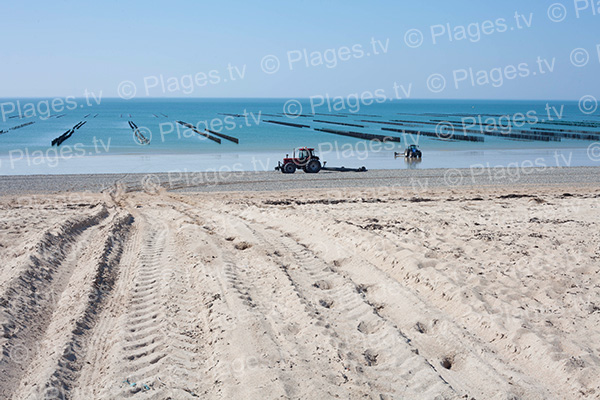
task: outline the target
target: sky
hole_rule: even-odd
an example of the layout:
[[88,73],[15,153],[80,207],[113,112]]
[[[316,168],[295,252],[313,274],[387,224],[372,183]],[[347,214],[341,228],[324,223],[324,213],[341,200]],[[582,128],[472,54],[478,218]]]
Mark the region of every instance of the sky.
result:
[[542,1],[411,1],[299,0],[294,2],[269,0],[177,1],[25,1],[2,3],[0,17],[4,36],[0,67],[0,97],[81,97],[86,93],[111,97],[279,97],[344,96],[368,93],[376,95],[378,90],[403,98],[448,99],[539,99],[578,100],[583,95],[600,95],[600,4],[591,4],[598,0]]

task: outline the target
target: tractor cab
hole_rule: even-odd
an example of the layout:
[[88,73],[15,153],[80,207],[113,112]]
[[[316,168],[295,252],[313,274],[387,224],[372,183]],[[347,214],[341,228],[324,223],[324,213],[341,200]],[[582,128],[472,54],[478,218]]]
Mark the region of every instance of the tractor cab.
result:
[[[296,159],[301,162],[306,161],[312,158],[314,153],[314,149],[305,148],[301,148],[299,149],[298,150],[298,157],[293,157]],[[295,153],[296,149],[295,151],[294,149],[294,155]]]

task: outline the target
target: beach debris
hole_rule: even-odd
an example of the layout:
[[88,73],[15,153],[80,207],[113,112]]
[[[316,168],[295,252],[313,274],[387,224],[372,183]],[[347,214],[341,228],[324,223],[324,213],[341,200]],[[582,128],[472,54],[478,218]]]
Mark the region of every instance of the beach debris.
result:
[[127,378],[121,382],[124,383],[128,385],[133,388],[141,388],[141,390],[143,390],[148,391],[153,389],[154,384],[152,383],[149,385],[145,383],[141,383],[138,387],[138,384],[135,382],[131,382],[129,378]]

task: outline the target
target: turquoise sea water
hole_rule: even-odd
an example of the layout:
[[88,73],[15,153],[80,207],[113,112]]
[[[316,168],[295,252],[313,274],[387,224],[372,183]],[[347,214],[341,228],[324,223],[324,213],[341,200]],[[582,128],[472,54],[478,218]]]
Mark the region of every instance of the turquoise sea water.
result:
[[[565,166],[600,165],[594,143],[600,142],[600,112],[585,114],[577,102],[503,101],[448,101],[410,100],[388,101],[367,105],[356,99],[320,99],[286,103],[287,99],[146,99],[142,100],[102,99],[98,105],[95,99],[71,99],[61,107],[52,107],[49,99],[1,99],[0,138],[0,175],[29,174],[192,171],[219,170],[271,170],[284,155],[296,147],[309,146],[317,149],[330,166],[365,166],[370,169],[387,168],[426,168],[512,165]],[[563,138],[558,141],[521,140],[501,134],[528,131],[539,135],[540,130],[582,132],[593,137],[586,140]],[[402,137],[400,143],[381,143],[318,131],[314,128]],[[182,121],[198,127],[201,132],[206,128],[239,139],[239,144],[223,139],[220,145],[180,125],[175,121]],[[402,158],[394,158],[394,152],[401,152],[409,143],[418,143],[424,154],[421,163],[408,163]],[[447,140],[450,131],[447,124],[438,126],[443,121],[452,122],[454,129],[454,138],[466,135],[484,138],[482,142]],[[85,120],[83,125],[58,147],[50,145],[53,140]],[[149,144],[141,144],[128,122],[133,121]],[[310,126],[299,128],[266,122],[275,121]],[[381,130],[382,127],[411,130],[409,134]],[[418,135],[412,131],[428,132],[433,137]],[[486,128],[497,136],[484,135]],[[11,129],[30,122],[35,123],[16,129]],[[435,136],[436,128],[441,137]]]

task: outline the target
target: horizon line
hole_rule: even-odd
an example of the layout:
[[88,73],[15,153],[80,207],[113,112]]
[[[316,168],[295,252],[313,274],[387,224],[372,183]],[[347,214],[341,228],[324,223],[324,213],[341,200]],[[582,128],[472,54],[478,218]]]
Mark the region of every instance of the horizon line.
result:
[[[312,97],[297,97],[293,96],[289,97],[158,97],[150,96],[127,99],[120,97],[106,97],[100,95],[99,99],[114,100],[120,100],[124,102],[128,102],[134,100],[225,100],[229,99],[252,100],[288,100],[292,99],[299,100],[310,100]],[[504,99],[482,98],[404,98],[402,99],[391,99],[391,102],[410,101],[416,100],[419,101],[564,101],[577,102],[581,99],[538,98],[540,99]],[[43,99],[86,99],[86,97],[77,97],[69,95],[65,96],[24,96],[0,97],[0,100]],[[329,97],[332,99],[341,97],[347,99],[351,96],[345,96],[338,95]],[[384,104],[390,102],[389,100],[382,102],[373,101],[373,104]]]

